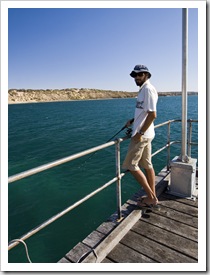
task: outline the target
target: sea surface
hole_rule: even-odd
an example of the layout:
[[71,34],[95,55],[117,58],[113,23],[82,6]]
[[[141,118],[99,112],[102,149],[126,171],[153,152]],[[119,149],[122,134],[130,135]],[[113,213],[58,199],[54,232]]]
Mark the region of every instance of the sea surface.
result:
[[[112,99],[108,100],[97,100],[43,103],[16,104],[8,106],[8,115],[9,131],[8,135],[9,159],[9,176],[53,161],[104,143],[124,126],[128,119],[132,118],[136,99]],[[66,208],[115,177],[115,148],[112,146],[90,156],[85,156],[79,159],[12,183],[8,187],[8,200],[9,228],[8,237],[9,241],[19,237]],[[30,258],[33,263],[51,263],[56,262],[63,257],[66,253],[95,229],[111,215],[116,211],[116,183],[109,187],[27,240]],[[181,119],[181,96],[168,96],[159,98],[155,125],[171,119]],[[122,180],[122,203],[132,196],[140,187],[129,173]],[[22,243],[9,252],[9,263],[28,262]],[[167,126],[156,129],[156,136],[153,142],[153,152],[167,143]],[[188,119],[198,119],[198,96],[188,96]],[[157,174],[166,164],[166,151],[153,157],[153,164]],[[173,123],[171,127],[171,140],[181,140],[181,123]],[[176,144],[171,147],[171,159],[181,153],[181,144]],[[129,142],[128,140],[121,143],[121,163],[125,156]],[[197,143],[198,126],[195,122],[193,128],[193,141]],[[198,158],[198,149],[195,145],[192,149],[192,157]],[[117,137],[125,136],[124,130]]]

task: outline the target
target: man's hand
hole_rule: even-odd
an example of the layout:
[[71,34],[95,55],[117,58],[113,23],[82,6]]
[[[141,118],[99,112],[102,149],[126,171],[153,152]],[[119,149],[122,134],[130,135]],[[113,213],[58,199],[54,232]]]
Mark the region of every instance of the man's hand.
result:
[[142,140],[142,135],[138,133],[136,133],[136,135],[132,137],[135,142],[141,142]]
[[125,125],[127,128],[131,126],[134,120],[135,119],[131,119],[128,121],[127,122]]

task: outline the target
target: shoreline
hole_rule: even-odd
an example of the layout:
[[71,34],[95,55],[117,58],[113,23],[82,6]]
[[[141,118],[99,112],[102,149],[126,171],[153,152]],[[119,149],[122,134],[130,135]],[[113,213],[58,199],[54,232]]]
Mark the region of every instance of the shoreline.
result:
[[[96,100],[102,100],[126,98],[137,98],[138,92],[114,91],[109,90],[89,89],[85,89],[83,88],[79,89],[73,88],[68,89],[56,90],[35,90],[27,89],[29,90],[21,89],[10,89],[8,92],[8,105],[17,104],[38,103],[61,102],[75,101]],[[158,97],[167,96],[181,96],[183,92],[158,92]],[[198,92],[188,92],[188,95],[198,95]]]
[[133,97],[122,98],[118,97],[120,98],[99,98],[91,99],[93,98],[87,99],[79,99],[63,100],[59,100],[43,101],[22,101],[24,102],[19,101],[13,102],[15,101],[9,102],[8,100],[8,105],[21,104],[40,103],[52,103],[65,102],[69,102],[86,101],[92,101],[96,100],[94,101],[103,100],[111,100],[126,99],[135,98]]

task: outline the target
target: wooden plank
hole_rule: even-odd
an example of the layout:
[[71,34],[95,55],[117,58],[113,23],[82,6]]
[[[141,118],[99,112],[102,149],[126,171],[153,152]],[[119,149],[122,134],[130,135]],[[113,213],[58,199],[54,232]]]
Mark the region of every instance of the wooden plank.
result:
[[115,262],[120,263],[151,263],[158,262],[154,260],[124,245],[120,243],[111,251],[108,256],[108,259],[110,259]]
[[176,234],[187,238],[194,241],[197,241],[198,236],[198,232],[197,228],[192,227],[188,225],[183,224],[178,221],[170,219],[170,218],[159,215],[156,213],[151,212],[151,213],[142,215],[141,220],[143,220],[146,222],[156,226],[165,230],[167,230]]
[[171,232],[145,222],[144,220],[140,220],[133,226],[132,231],[133,231],[152,240],[157,240],[155,241],[177,251],[184,254],[197,260],[198,258],[198,246],[197,242],[195,242],[184,237],[177,235],[176,235]]
[[100,263],[116,263],[111,260],[107,258],[106,258]]
[[168,208],[176,210],[189,215],[191,216],[198,217],[198,211],[196,207],[193,207],[190,205],[185,204],[180,201],[182,199],[174,200],[168,200],[165,196],[161,196],[159,199],[161,205],[168,207]]
[[169,193],[166,192],[161,194],[161,198],[169,200],[174,200],[185,204],[188,205],[196,207],[198,207],[198,198],[194,200],[190,199],[188,199],[172,195]]
[[59,263],[72,263],[64,257],[57,262]]
[[[193,262],[197,262],[198,256],[197,231],[198,217],[197,209],[198,201],[189,200],[166,193],[161,194],[166,189],[170,175],[163,169],[156,178],[156,186],[157,194],[161,203],[161,207],[159,211],[154,209],[150,212],[141,210],[136,206],[137,198],[145,194],[142,188],[129,200],[122,206],[122,210],[123,220],[117,221],[118,217],[116,211],[106,222],[101,225],[84,240],[67,253],[59,262],[68,263],[81,261],[82,262],[100,262],[107,263],[120,262],[124,263],[128,262],[185,262],[189,263]],[[143,218],[139,220],[142,214],[144,214]]]
[[[187,224],[196,228],[198,227],[198,218],[197,209],[195,208],[190,208],[190,206],[186,206],[182,204],[179,204],[179,202],[174,202],[170,201],[160,200],[160,208],[157,210],[156,211],[154,207],[152,211],[158,213],[160,213],[159,214],[181,222]],[[127,199],[127,203],[134,207],[135,210],[140,209],[137,205],[137,199],[136,201],[132,200],[129,199],[128,201]],[[189,211],[188,213],[186,212]],[[186,209],[187,207],[187,211]]]
[[92,248],[93,248],[101,242],[105,237],[105,235],[97,231],[94,231],[86,237],[82,242],[83,243],[88,246]]
[[138,221],[142,214],[142,210],[135,210],[118,225],[104,240],[94,249],[97,256],[97,260],[96,258],[94,254],[95,253],[90,253],[87,257],[83,262],[85,263],[92,262],[101,262],[109,253],[119,242],[131,228],[134,224]]
[[102,223],[96,230],[99,232],[104,234],[105,235],[109,234],[117,225],[116,223],[109,221]]
[[78,243],[75,247],[66,254],[65,257],[67,259],[71,262],[75,263],[79,261],[79,260],[85,253],[89,253],[91,251],[90,247],[89,247],[82,243]]
[[190,215],[188,214],[183,213],[173,209],[171,209],[162,205],[161,205],[159,209],[157,210],[155,210],[155,208],[152,210],[153,212],[158,214],[169,218],[173,220],[180,221],[181,223],[189,225],[193,227],[198,228],[198,218]]
[[[124,219],[136,208],[134,204],[134,206],[127,203],[124,203],[121,208],[121,210],[122,218]],[[107,221],[109,221],[113,222],[118,226],[119,224],[122,220],[119,221],[118,219],[118,215],[117,211],[111,215],[108,219]]]
[[[197,262],[196,260],[186,256],[174,250],[163,245],[158,243],[154,240],[149,239],[135,232],[130,231],[121,241],[121,243],[126,245],[135,251],[144,255],[150,258],[155,262],[166,263],[188,263]],[[110,257],[111,253],[107,256]],[[118,252],[121,253],[121,251]],[[113,259],[116,260],[116,258]]]

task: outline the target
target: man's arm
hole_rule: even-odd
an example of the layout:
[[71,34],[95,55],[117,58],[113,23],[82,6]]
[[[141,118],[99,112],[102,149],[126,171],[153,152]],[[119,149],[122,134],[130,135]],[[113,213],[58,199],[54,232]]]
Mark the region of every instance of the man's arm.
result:
[[145,132],[156,118],[157,116],[156,112],[154,111],[152,112],[148,112],[147,118],[146,119],[143,125],[140,130],[141,132]]
[[[156,119],[157,115],[155,111],[151,112],[148,112],[147,118],[146,119],[143,125],[140,130],[140,132],[144,132],[148,129],[152,122]],[[136,141],[140,141],[142,136],[143,135],[139,133],[135,133],[137,134],[133,137]]]

